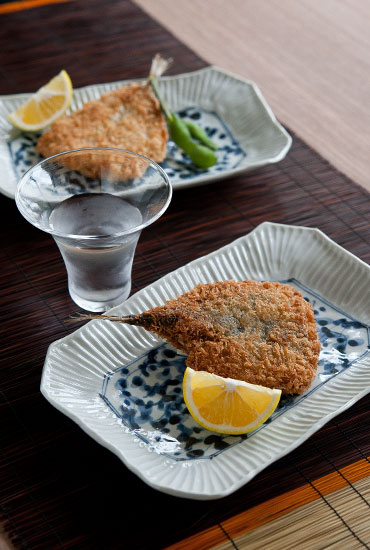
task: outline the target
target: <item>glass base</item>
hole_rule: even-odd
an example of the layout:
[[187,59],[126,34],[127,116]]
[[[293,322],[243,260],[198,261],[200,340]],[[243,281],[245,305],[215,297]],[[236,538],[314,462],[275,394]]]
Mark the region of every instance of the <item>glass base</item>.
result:
[[96,313],[100,313],[105,312],[110,309],[120,304],[126,300],[129,296],[131,289],[131,283],[124,286],[124,291],[114,298],[104,301],[99,301],[87,300],[79,296],[75,293],[69,288],[69,293],[72,299],[80,308],[90,312]]

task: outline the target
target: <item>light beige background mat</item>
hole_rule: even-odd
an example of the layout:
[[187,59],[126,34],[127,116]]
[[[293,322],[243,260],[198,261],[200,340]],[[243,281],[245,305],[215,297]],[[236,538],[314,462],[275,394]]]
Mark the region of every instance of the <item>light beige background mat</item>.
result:
[[370,1],[364,0],[134,0],[140,6],[209,63],[218,65],[256,82],[278,118],[308,144],[354,181],[370,190]]

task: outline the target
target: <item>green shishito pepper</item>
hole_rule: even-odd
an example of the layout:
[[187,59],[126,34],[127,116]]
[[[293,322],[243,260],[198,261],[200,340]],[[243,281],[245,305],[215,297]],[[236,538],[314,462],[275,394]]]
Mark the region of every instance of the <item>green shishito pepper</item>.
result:
[[217,161],[217,157],[214,151],[217,149],[217,145],[211,140],[204,130],[195,123],[181,118],[171,111],[167,105],[161,97],[154,77],[150,75],[149,81],[160,104],[168,125],[169,134],[176,145],[184,151],[190,158],[195,165],[201,168],[206,169],[214,165]]
[[190,121],[184,120],[185,123],[190,132],[190,134],[204,145],[209,148],[213,150],[217,150],[218,146],[214,143],[203,129],[199,125],[192,121]]

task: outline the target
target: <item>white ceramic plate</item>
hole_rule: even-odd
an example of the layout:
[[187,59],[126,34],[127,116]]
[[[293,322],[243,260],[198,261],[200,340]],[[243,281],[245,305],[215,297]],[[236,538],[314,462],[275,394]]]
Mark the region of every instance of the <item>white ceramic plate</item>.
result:
[[[171,180],[174,190],[207,183],[223,178],[229,177],[282,160],[291,146],[291,137],[279,123],[256,85],[248,80],[235,76],[215,67],[209,67],[198,71],[175,76],[161,78],[160,85],[161,92],[172,108],[184,117],[197,121],[219,146],[217,164],[208,170],[197,169],[172,141],[168,142],[166,159],[162,165]],[[19,94],[0,97],[0,165],[1,169],[0,192],[14,199],[16,184],[25,171],[41,159],[35,148],[39,134],[22,133],[12,127],[7,118],[9,113],[18,108],[32,94]],[[133,81],[120,81],[114,83],[94,85],[74,90],[70,111],[78,109],[87,101],[98,98],[101,94]]]
[[370,390],[369,320],[370,310],[370,267],[333,242],[319,230],[265,222],[244,237],[167,275],[134,295],[120,306],[112,310],[115,314],[137,313],[163,303],[200,283],[231,279],[240,280],[248,279],[288,281],[301,290],[314,307],[322,348],[317,377],[305,395],[283,400],[271,420],[247,436],[221,436],[200,428],[189,415],[182,399],[181,382],[184,369],[184,356],[143,329],[99,320],[91,321],[70,335],[53,343],[48,350],[41,381],[41,392],[54,406],[71,418],[98,442],[112,451],[134,472],[150,486],[173,495],[196,499],[218,498],[231,493],[246,483],[265,467],[294,449],[333,417],[349,407]]

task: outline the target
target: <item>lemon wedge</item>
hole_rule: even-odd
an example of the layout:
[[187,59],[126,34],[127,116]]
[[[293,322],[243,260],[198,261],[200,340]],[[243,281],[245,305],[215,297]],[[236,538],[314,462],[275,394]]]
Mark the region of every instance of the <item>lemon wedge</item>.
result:
[[22,130],[31,132],[40,130],[48,126],[57,119],[63,115],[68,108],[70,104],[72,96],[72,85],[70,77],[66,71],[62,70],[59,74],[52,79],[35,93],[22,105],[7,117],[13,125]]
[[229,378],[225,378],[203,371],[196,371],[187,367],[183,381],[183,393],[185,402],[191,415],[197,423],[209,430],[220,433],[229,434],[242,434],[254,430],[270,417],[277,406],[281,396],[281,390],[268,388]]

